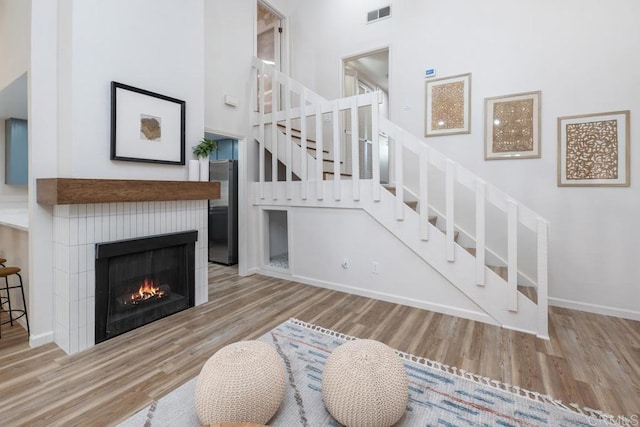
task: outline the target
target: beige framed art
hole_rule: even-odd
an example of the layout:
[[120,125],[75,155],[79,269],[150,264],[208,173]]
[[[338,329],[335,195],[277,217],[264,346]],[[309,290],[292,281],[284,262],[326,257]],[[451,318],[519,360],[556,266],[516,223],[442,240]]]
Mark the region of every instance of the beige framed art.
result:
[[470,107],[470,97],[471,73],[432,80],[426,80],[425,137],[470,133],[471,114]]
[[630,111],[620,111],[564,117],[558,118],[558,186],[630,186],[630,127],[629,123]]
[[540,127],[541,91],[532,92],[485,98],[485,142],[484,146],[485,160],[507,159],[541,158],[540,143]]

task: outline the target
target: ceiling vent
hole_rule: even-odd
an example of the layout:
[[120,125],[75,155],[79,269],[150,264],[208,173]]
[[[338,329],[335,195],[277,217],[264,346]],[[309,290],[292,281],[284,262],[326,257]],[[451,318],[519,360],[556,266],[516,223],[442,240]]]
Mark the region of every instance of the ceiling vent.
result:
[[378,21],[382,19],[389,18],[391,15],[391,5],[389,5],[379,9],[371,11],[367,13],[367,23],[370,23]]

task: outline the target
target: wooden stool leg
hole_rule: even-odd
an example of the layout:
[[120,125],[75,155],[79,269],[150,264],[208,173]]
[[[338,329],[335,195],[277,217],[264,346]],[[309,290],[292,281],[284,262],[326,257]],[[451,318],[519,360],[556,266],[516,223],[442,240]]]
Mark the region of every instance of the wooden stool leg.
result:
[[20,288],[22,295],[23,307],[27,329],[28,336],[30,336],[30,330],[28,317],[26,300],[25,297],[23,284],[22,279],[20,274],[16,273],[19,279],[20,283]]
[[5,284],[6,288],[5,290],[7,294],[7,299],[8,307],[9,311],[8,312],[10,321],[10,325],[13,326],[13,320],[11,303],[11,299],[9,294],[10,290],[9,288],[8,277],[5,277]]

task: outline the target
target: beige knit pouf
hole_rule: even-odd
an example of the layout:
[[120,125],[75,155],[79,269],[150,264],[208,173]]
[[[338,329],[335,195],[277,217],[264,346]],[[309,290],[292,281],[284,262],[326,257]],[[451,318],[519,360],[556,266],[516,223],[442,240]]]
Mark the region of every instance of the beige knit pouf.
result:
[[283,399],[285,390],[285,373],[282,360],[274,348],[265,342],[257,341],[242,341],[225,346],[213,355],[204,365],[197,380],[195,392],[195,402],[196,412],[202,424],[211,424],[227,422],[247,422],[266,424],[276,413]]
[[400,357],[395,354],[394,350],[382,343],[372,340],[354,340],[341,345],[334,350],[327,360],[322,379],[322,390],[324,402],[331,415],[340,423],[350,427],[386,427],[394,425],[404,414],[408,401],[408,380]]

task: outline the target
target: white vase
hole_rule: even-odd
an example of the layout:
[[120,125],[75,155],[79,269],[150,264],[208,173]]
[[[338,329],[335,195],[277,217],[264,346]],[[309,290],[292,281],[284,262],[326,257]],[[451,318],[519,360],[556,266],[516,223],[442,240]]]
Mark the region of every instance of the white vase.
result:
[[191,181],[199,181],[200,177],[199,172],[200,169],[200,165],[198,160],[189,160],[188,169],[188,180]]
[[209,159],[210,158],[207,157],[203,158],[199,158],[199,163],[200,181],[209,181]]

